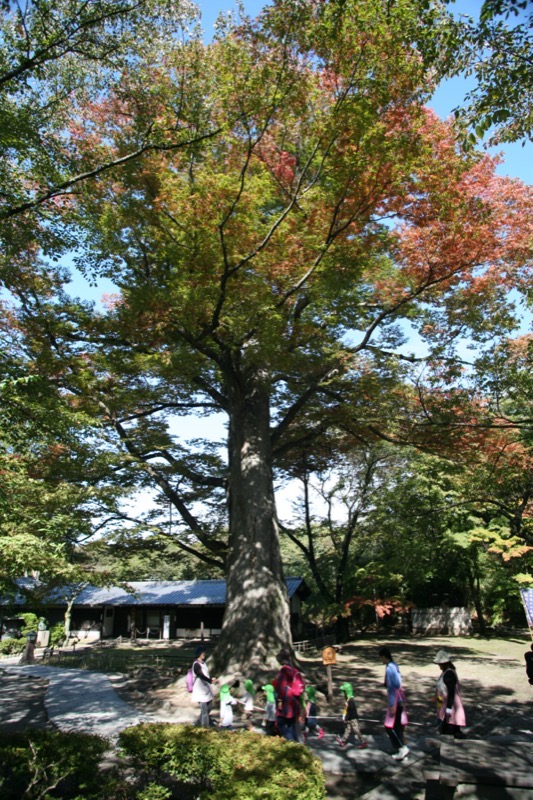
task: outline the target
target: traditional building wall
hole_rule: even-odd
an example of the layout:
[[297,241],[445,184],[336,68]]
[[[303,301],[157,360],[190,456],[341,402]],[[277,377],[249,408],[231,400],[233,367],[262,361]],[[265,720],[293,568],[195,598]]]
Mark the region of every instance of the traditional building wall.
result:
[[411,610],[412,631],[416,634],[429,635],[439,634],[450,635],[470,635],[472,632],[472,623],[470,613],[468,609],[463,607],[436,607],[432,608],[417,608]]

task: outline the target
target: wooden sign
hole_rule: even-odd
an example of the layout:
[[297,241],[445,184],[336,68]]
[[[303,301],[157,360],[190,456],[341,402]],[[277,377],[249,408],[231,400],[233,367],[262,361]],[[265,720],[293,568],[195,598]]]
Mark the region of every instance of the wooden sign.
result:
[[324,665],[332,665],[336,664],[336,651],[333,647],[329,646],[322,650],[322,659]]

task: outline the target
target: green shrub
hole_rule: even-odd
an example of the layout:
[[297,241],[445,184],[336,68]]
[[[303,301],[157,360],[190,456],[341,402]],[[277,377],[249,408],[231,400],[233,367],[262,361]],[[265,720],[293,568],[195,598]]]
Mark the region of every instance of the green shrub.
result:
[[0,797],[4,800],[18,800],[23,797],[27,800],[47,800],[51,797],[72,800],[108,800],[113,797],[121,800],[126,796],[119,791],[116,775],[99,771],[98,765],[109,744],[105,739],[94,735],[46,730],[30,730],[24,733],[0,733]]
[[136,800],[169,800],[172,796],[171,790],[154,783],[150,783],[147,787],[136,795]]
[[20,618],[24,620],[24,624],[21,629],[21,633],[23,637],[30,632],[37,632],[38,628],[39,618],[35,613],[29,612],[24,612],[17,615]]
[[49,646],[55,646],[60,644],[64,641],[65,637],[65,632],[64,623],[59,622],[50,627]]
[[[247,732],[239,733],[216,731],[192,726],[157,723],[139,725],[122,731],[118,743],[132,759],[137,769],[155,777],[159,776],[166,786],[170,775],[179,783],[185,783],[196,787],[198,800],[295,800],[323,800],[325,796],[325,783],[321,762],[307,748],[281,739]],[[157,784],[153,783],[152,790],[156,791]]]
[[18,653],[22,653],[27,643],[25,637],[20,639],[2,639],[0,642],[0,655],[13,655]]

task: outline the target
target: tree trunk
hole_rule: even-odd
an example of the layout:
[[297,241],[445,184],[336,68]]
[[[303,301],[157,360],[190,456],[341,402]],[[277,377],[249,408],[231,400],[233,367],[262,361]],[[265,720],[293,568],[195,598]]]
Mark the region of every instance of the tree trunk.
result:
[[349,621],[346,617],[339,616],[335,622],[335,635],[337,643],[345,643],[350,641],[350,628]]
[[227,596],[221,636],[215,650],[213,670],[215,674],[238,674],[251,678],[277,666],[275,656],[283,646],[292,649],[289,600],[282,567],[273,484],[270,432],[270,401],[268,376],[256,369],[249,379],[232,379],[228,388],[230,421],[228,437],[229,465],[229,546],[227,562]]
[[67,605],[64,616],[64,624],[65,644],[67,644],[70,636],[71,627],[72,611],[73,606],[75,597],[67,601]]
[[467,567],[467,571],[468,581],[472,598],[477,615],[479,627],[481,635],[485,636],[487,632],[481,599],[481,595],[479,577],[477,569],[477,555],[474,555],[474,559],[476,563],[476,575],[469,565]]

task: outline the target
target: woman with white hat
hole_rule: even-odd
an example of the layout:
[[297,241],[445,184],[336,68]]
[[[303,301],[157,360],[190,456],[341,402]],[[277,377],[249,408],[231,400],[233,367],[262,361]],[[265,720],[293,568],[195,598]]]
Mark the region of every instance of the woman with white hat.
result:
[[439,650],[435,656],[434,663],[438,664],[441,670],[441,674],[438,679],[436,687],[438,715],[441,722],[441,733],[452,735],[456,738],[465,738],[460,728],[466,725],[465,713],[461,697],[460,686],[456,670],[451,655],[444,650]]

